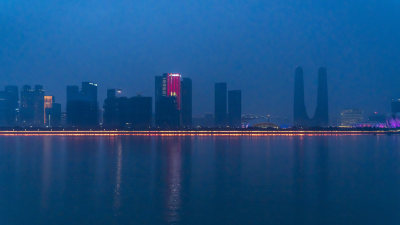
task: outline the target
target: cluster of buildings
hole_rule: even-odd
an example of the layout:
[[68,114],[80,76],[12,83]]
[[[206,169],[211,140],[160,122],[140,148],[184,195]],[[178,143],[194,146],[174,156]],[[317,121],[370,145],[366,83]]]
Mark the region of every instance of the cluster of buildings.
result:
[[215,83],[215,99],[214,104],[215,102],[214,110],[215,108],[214,117],[215,121],[214,123],[216,127],[224,127],[228,126],[233,127],[241,127],[241,119],[242,115],[241,108],[241,90],[227,90],[227,83]]
[[391,104],[391,113],[387,114],[383,114],[381,113],[375,112],[369,115],[364,112],[363,110],[355,108],[353,109],[345,109],[340,112],[340,117],[338,123],[339,127],[348,127],[371,128],[400,128],[400,99],[392,99]]
[[41,85],[35,85],[33,88],[28,85],[24,85],[20,93],[17,86],[6,86],[3,91],[0,91],[0,126],[5,127],[12,127],[21,126],[25,127],[30,126],[34,127],[51,126],[57,126],[61,124],[61,105],[55,102],[54,96],[45,95],[45,91]]
[[[61,104],[55,102],[55,96],[46,95],[43,86],[35,84],[34,89],[27,85],[23,86],[20,93],[17,86],[6,86],[4,90],[0,92],[0,127],[7,128],[21,127],[26,128],[55,128],[108,129],[185,129],[193,127],[192,106],[192,80],[177,73],[166,73],[155,78],[154,113],[153,109],[153,98],[139,95],[131,97],[123,96],[121,89],[108,89],[106,98],[101,109],[98,97],[98,84],[90,82],[82,82],[82,86],[71,85],[66,88],[67,95],[65,112],[62,112]],[[208,127],[230,127],[237,128],[241,126],[241,91],[235,90],[228,92],[226,83],[216,83],[215,88],[215,122]]]
[[[54,128],[109,129],[189,129],[195,127],[218,128],[278,128],[278,123],[272,123],[270,115],[266,116],[242,115],[242,94],[240,90],[228,90],[227,83],[215,83],[214,114],[206,114],[201,121],[192,117],[192,80],[177,73],[165,73],[155,78],[154,104],[152,97],[138,95],[131,97],[123,96],[121,89],[108,89],[106,98],[101,109],[99,104],[97,83],[83,82],[81,87],[74,85],[66,87],[67,96],[65,111],[62,111],[61,104],[56,102],[54,96],[46,94],[43,86],[37,84],[33,87],[26,85],[19,91],[18,86],[6,86],[0,93],[0,127],[7,128],[21,127],[39,128],[43,127]],[[293,105],[293,126],[298,128],[321,127],[330,127],[328,100],[327,69],[322,67],[318,69],[317,105],[313,117],[308,116],[305,104],[303,68],[299,67],[295,70],[294,100]],[[365,118],[363,110],[358,109],[346,109],[340,112],[337,126],[346,127],[400,128],[400,99],[393,99],[391,103],[392,111],[390,115],[375,113]]]

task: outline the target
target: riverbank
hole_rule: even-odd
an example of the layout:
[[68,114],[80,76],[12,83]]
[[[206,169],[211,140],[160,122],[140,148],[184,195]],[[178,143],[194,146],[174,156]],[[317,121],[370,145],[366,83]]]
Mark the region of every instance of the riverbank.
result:
[[15,136],[47,136],[51,135],[58,136],[131,136],[264,136],[283,135],[287,136],[294,135],[336,135],[393,135],[400,134],[400,130],[162,130],[130,131],[108,130],[36,130],[16,130],[12,131],[0,131],[0,135]]

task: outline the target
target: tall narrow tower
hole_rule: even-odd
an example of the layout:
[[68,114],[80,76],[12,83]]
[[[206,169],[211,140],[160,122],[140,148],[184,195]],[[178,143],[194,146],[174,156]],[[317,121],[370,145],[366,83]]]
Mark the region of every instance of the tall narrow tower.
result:
[[317,101],[317,105],[313,120],[313,125],[316,126],[322,127],[327,126],[329,125],[328,102],[328,98],[327,77],[327,72],[326,68],[322,67],[321,67],[318,72],[318,86]]
[[294,115],[294,125],[298,127],[307,126],[309,123],[309,119],[306,110],[304,96],[304,85],[303,70],[301,67],[297,67],[295,71],[295,79],[294,100]]

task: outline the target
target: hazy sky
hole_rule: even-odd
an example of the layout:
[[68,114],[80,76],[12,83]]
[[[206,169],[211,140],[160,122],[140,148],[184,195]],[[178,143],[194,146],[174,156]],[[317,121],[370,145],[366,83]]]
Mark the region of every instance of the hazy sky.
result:
[[390,111],[390,98],[400,96],[400,0],[390,0],[236,0],[143,0],[0,0],[0,86],[11,84],[44,84],[48,94],[55,95],[57,100],[65,105],[65,85],[78,84],[82,81],[96,81],[99,85],[99,96],[103,99],[107,88],[122,88],[129,97],[137,93],[154,96],[154,76],[167,72],[178,72],[193,79],[194,97],[194,115],[213,111],[213,82],[227,81],[229,89],[243,89],[243,112],[275,115],[292,117],[293,76],[295,67],[302,64],[305,74],[307,104],[310,114],[315,110],[317,71],[319,66],[327,66],[328,72],[330,106],[332,116],[342,108],[357,107],[370,111]]

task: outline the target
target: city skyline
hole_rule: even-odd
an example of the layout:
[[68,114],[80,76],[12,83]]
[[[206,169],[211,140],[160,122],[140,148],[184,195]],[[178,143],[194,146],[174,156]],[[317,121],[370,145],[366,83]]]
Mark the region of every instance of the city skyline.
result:
[[209,225],[233,224],[302,224],[313,225],[336,224],[400,224],[400,184],[399,179],[400,147],[400,0],[148,0],[5,0],[0,2],[0,164],[3,169],[0,175],[0,225],[139,224]]
[[[2,27],[0,63],[1,86],[12,84],[41,84],[61,102],[65,102],[66,95],[61,84],[77,84],[77,81],[92,80],[99,83],[99,97],[104,100],[107,88],[120,87],[131,97],[139,93],[148,96],[153,95],[153,84],[147,80],[165,71],[176,71],[193,79],[194,115],[213,112],[213,106],[208,104],[212,99],[213,82],[227,81],[232,89],[248,90],[243,94],[244,113],[282,115],[290,118],[291,104],[281,104],[292,100],[292,84],[293,69],[300,65],[306,71],[316,71],[321,65],[329,69],[328,81],[335,90],[330,96],[332,115],[340,113],[341,108],[357,107],[369,112],[391,110],[386,102],[400,96],[400,90],[394,84],[400,83],[400,70],[396,62],[400,61],[400,33],[398,29],[400,20],[397,10],[400,3],[392,1],[323,1],[315,0],[299,3],[288,0],[282,0],[241,2],[237,1],[217,2],[206,0],[199,4],[189,4],[183,1],[169,2],[163,1],[157,4],[140,3],[140,7],[134,7],[139,2],[122,0],[117,3],[102,1],[79,4],[75,2],[42,0],[39,6],[29,2],[4,2],[0,8],[3,18],[0,22]],[[313,73],[306,73],[305,84],[308,88],[305,93],[307,109],[314,109],[317,80]]]
[[[369,113],[357,108],[342,108],[339,115],[334,115],[330,112],[328,76],[327,68],[320,67],[317,74],[318,84],[314,114],[308,114],[304,95],[305,91],[303,67],[297,67],[294,72],[293,112],[291,120],[277,115],[256,115],[243,113],[242,98],[242,90],[232,90],[225,81],[214,83],[214,114],[210,116],[206,113],[199,117],[193,117],[193,108],[192,79],[177,73],[164,73],[154,78],[154,97],[138,94],[132,97],[123,94],[122,89],[107,89],[107,99],[99,99],[98,84],[94,82],[82,82],[80,87],[76,85],[66,85],[67,100],[65,104],[65,111],[62,110],[61,104],[55,101],[56,96],[47,94],[42,85],[35,85],[32,89],[31,85],[24,85],[20,93],[18,91],[18,86],[5,86],[4,91],[0,91],[0,126],[5,127],[77,127],[86,129],[95,128],[147,129],[151,128],[174,129],[190,129],[195,127],[224,128],[272,128],[278,127],[319,128],[334,126],[339,126],[361,128],[369,127],[378,128],[396,128],[400,126],[398,99],[392,99],[390,103],[391,111],[382,113],[377,112]],[[192,121],[196,118],[196,122]]]

